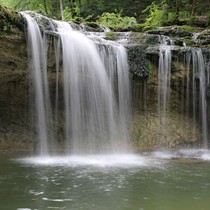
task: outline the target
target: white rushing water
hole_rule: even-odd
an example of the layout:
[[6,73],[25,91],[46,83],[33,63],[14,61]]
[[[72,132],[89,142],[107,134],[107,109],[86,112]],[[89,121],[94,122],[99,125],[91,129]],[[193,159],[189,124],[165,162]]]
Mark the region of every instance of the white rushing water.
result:
[[185,84],[183,80],[183,96],[185,96],[183,103],[183,110],[187,115],[188,117],[192,117],[193,121],[191,128],[193,134],[196,134],[196,129],[200,128],[203,148],[209,148],[209,122],[208,118],[209,112],[208,100],[209,96],[208,97],[209,81],[210,78],[209,73],[209,59],[208,54],[203,53],[201,49],[197,48],[192,48],[187,52],[187,56],[185,57],[186,63],[186,67],[187,71]]
[[210,150],[206,149],[179,149],[181,150],[177,150],[169,151],[171,150],[160,151],[156,151],[151,153],[151,156],[162,159],[168,160],[175,159],[183,159],[200,160],[209,161],[210,159]]
[[28,43],[28,51],[30,63],[28,64],[31,66],[32,72],[33,84],[35,97],[35,106],[37,118],[37,130],[40,141],[40,154],[48,154],[50,146],[48,142],[50,138],[52,141],[52,134],[50,131],[50,120],[51,122],[50,116],[51,110],[49,98],[48,82],[47,75],[47,58],[46,54],[47,48],[45,38],[46,38],[44,33],[43,37],[38,26],[33,18],[32,19],[29,14],[23,13],[28,25],[28,38],[27,36]]
[[[202,140],[202,145],[204,148],[208,148],[208,129],[209,131],[208,118],[207,93],[207,89],[209,85],[209,71],[207,68],[209,63],[209,59],[204,57],[201,49],[197,48],[189,49],[185,57],[186,63],[186,81],[183,79],[182,90],[183,97],[182,102],[182,108],[187,117],[193,117],[193,126],[190,128],[195,136],[197,128],[199,122],[201,130]],[[168,112],[170,108],[170,88],[171,66],[171,62],[172,56],[171,51],[173,48],[172,42],[169,38],[164,36],[160,36],[159,55],[158,83],[158,113],[162,129],[163,134],[166,138],[168,134],[167,123],[168,125]],[[185,121],[183,118],[183,126],[186,126]]]
[[169,90],[170,85],[171,67],[171,54],[172,42],[169,38],[164,36],[160,36],[159,39],[160,44],[159,49],[159,59],[158,78],[158,113],[161,125],[162,125],[163,131],[165,136],[167,136],[167,112],[169,108],[170,91]]
[[[32,17],[27,13],[22,13],[27,22],[29,53],[33,65],[31,66],[33,79],[33,83],[35,94],[35,102],[37,119],[38,135],[40,143],[40,150],[42,155],[50,154],[55,148],[57,139],[54,140],[53,135],[57,137],[57,128],[52,126],[53,122],[58,120],[59,100],[60,95],[64,96],[65,117],[64,128],[64,145],[66,153],[77,154],[107,153],[126,152],[128,146],[130,109],[130,86],[128,69],[127,56],[125,48],[118,44],[104,43],[98,46],[90,39],[80,32],[73,30],[68,23],[47,19],[50,23],[52,32],[58,35],[56,47],[56,82],[55,107],[55,112],[52,112],[57,116],[52,116],[51,105],[49,94],[49,90],[47,70],[47,37],[43,26],[41,31],[35,19],[41,19]],[[59,92],[59,69],[61,69],[63,84],[63,93]],[[63,65],[59,65],[61,56]],[[107,50],[101,50],[102,48]]]
[[[208,113],[207,108],[207,101],[206,97],[207,91],[206,91],[208,84],[208,75],[205,66],[206,61],[204,59],[201,49],[192,49],[192,57],[193,77],[193,112],[194,122],[196,119],[196,109],[199,109],[200,114],[199,118],[200,118],[202,134],[203,145],[205,148],[208,147],[208,121],[207,117]],[[199,104],[196,99],[197,98],[198,98],[199,96]],[[199,93],[197,90],[199,87]],[[199,80],[199,85],[198,83]]]
[[[203,141],[204,147],[207,147],[208,143],[207,124],[207,111],[206,92],[206,77],[204,65],[204,61],[202,53],[203,52],[199,49],[192,52],[194,69],[195,69],[195,72],[198,76],[199,82],[199,86],[200,94],[199,92],[200,104],[201,119],[202,129]],[[195,75],[194,76],[195,78]]]
[[84,155],[76,156],[78,155],[65,156],[41,157],[37,156],[39,157],[20,158],[15,160],[24,164],[35,165],[40,166],[38,165],[42,165],[50,167],[55,167],[57,166],[70,168],[79,167],[86,167],[107,168],[130,168],[159,167],[163,167],[164,163],[165,163],[164,160],[155,158],[153,156],[147,155],[124,154],[115,154],[109,155],[105,154],[107,155]]

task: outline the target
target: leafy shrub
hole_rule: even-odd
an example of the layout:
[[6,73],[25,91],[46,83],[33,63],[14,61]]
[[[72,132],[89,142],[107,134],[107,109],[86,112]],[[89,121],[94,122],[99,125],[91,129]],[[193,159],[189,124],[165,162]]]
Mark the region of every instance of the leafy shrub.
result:
[[75,21],[85,22],[90,20],[90,18],[91,20],[93,15],[89,15],[85,18],[82,17],[81,14],[80,8],[77,2],[76,3],[75,1],[74,6],[73,8],[66,7],[64,10],[64,20],[68,21],[72,21],[77,20]]
[[160,9],[158,5],[156,5],[153,1],[152,4],[148,6],[144,11],[143,9],[143,13],[149,12],[149,16],[146,19],[146,23],[145,21],[144,25],[147,29],[147,27],[152,27],[159,26],[163,25],[164,21],[164,11]]
[[112,40],[116,40],[117,39],[117,35],[116,32],[113,32],[109,31],[111,32],[106,32],[105,35],[105,39]]
[[179,18],[190,18],[192,16],[190,12],[188,11],[180,11],[179,14]]
[[135,25],[136,23],[136,19],[133,17],[127,17],[129,16],[122,17],[122,9],[120,12],[112,13],[106,12],[102,14],[103,15],[99,17],[97,21],[97,24],[102,25],[100,26],[106,27],[117,30],[122,29],[127,29]]
[[158,5],[154,2],[150,5],[144,10],[143,9],[143,13],[149,13],[148,18],[147,16],[146,21],[143,25],[145,29],[155,27],[166,25],[167,23],[171,23],[175,21],[177,17],[176,13],[168,12],[168,6],[166,2],[164,1],[162,1],[160,5]]
[[81,16],[80,12],[80,8],[77,2],[74,2],[73,6],[72,8],[66,7],[63,12],[64,16],[64,20],[69,21],[78,20],[83,22],[84,20]]
[[63,12],[64,16],[64,20],[73,20],[74,19],[73,16],[71,9],[68,7],[66,7]]

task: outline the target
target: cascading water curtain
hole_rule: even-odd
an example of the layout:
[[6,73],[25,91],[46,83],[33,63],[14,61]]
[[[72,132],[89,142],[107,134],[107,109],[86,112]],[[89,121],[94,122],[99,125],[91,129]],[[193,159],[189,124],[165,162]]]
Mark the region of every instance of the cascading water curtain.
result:
[[47,60],[46,51],[47,47],[46,44],[45,35],[42,35],[40,30],[36,22],[30,15],[26,13],[21,13],[25,18],[27,22],[27,30],[28,38],[27,36],[28,43],[29,61],[31,62],[32,78],[35,95],[35,106],[37,122],[36,124],[39,141],[39,149],[41,155],[49,155],[51,145],[49,143],[50,139],[52,141],[53,136],[52,132],[51,123],[52,122],[51,115],[51,104],[50,106],[47,72]]
[[162,129],[163,134],[166,138],[167,134],[167,112],[169,108],[170,91],[169,90],[170,85],[171,67],[171,45],[168,45],[166,39],[166,37],[162,36],[160,38],[159,56],[159,60],[158,77],[158,113]]
[[[59,103],[60,94],[64,99],[64,119],[63,124],[65,148],[66,153],[77,154],[84,154],[107,153],[126,152],[128,147],[130,110],[130,86],[128,68],[127,55],[125,49],[118,44],[104,41],[105,53],[100,52],[95,43],[83,34],[72,29],[68,23],[52,20],[39,15],[36,19],[26,13],[22,13],[27,20],[28,26],[29,54],[31,54],[33,79],[35,95],[37,123],[41,154],[46,155],[50,154],[55,150],[55,146],[58,140],[53,137],[58,137],[58,123]],[[54,72],[56,81],[55,94],[55,103],[51,103],[49,95],[50,95],[47,66],[47,53],[48,47],[45,33],[55,34],[57,38],[55,42],[55,58],[56,68]],[[50,32],[45,30],[42,24],[42,33],[35,19],[41,24],[42,18],[50,28]],[[63,92],[58,92],[61,84]],[[52,106],[55,110],[52,113]],[[62,59],[62,65],[59,64]]]
[[198,120],[199,120],[201,128],[202,139],[202,143],[204,148],[207,148],[209,143],[209,133],[208,110],[208,102],[207,102],[209,82],[209,69],[208,64],[210,60],[207,56],[204,56],[201,49],[194,48],[193,47],[189,53],[188,52],[186,64],[187,64],[187,75],[186,98],[185,109],[187,112],[188,117],[192,114],[193,118],[193,124],[192,131],[195,135],[197,129],[196,124]]
[[[208,129],[207,110],[207,102],[206,97],[207,92],[206,91],[208,79],[207,76],[208,76],[207,72],[205,68],[206,64],[205,66],[206,61],[204,59],[201,49],[196,49],[192,50],[193,65],[194,75],[194,86],[196,82],[195,80],[198,80],[199,84],[199,108],[200,118],[202,130],[202,133],[203,145],[206,149],[208,146]],[[195,93],[196,90],[196,86],[192,88]],[[195,98],[194,101],[195,103]]]

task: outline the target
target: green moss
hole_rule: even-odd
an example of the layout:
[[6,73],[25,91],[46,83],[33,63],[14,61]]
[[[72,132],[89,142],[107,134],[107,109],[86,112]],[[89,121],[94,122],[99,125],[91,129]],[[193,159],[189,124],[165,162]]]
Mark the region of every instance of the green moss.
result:
[[177,28],[184,31],[192,33],[199,32],[203,31],[202,30],[201,28],[197,27],[196,27],[185,25],[181,26],[174,26]]
[[142,31],[145,32],[147,32],[157,30],[158,27],[154,26],[145,26]]
[[153,64],[148,60],[147,62],[148,66],[147,64],[148,67],[149,79],[152,77],[153,71]]
[[141,40],[145,39],[145,34],[143,33],[131,33],[132,38],[136,39],[137,40]]
[[2,35],[11,31],[13,27],[16,27],[23,31],[24,27],[24,21],[22,17],[19,13],[15,12],[8,8],[3,6],[0,3],[0,30],[1,35]]
[[193,38],[184,38],[183,41],[187,46],[194,46],[195,44],[193,40],[191,39]]
[[134,17],[122,16],[122,10],[119,12],[112,13],[106,12],[101,15],[97,21],[97,24],[101,25],[101,26],[110,28],[114,30],[115,31],[124,31],[131,30],[129,29],[135,25],[136,25],[136,21]]
[[145,29],[144,28],[142,24],[137,24],[133,26],[130,28],[131,31],[136,32],[141,32]]
[[106,32],[105,35],[105,39],[112,40],[116,40],[118,36],[116,32]]
[[135,134],[134,142],[135,144],[139,144],[140,140],[141,142],[142,137],[142,133],[140,129],[138,129]]
[[85,21],[84,24],[90,27],[95,29],[99,29],[100,26],[96,23],[94,22]]

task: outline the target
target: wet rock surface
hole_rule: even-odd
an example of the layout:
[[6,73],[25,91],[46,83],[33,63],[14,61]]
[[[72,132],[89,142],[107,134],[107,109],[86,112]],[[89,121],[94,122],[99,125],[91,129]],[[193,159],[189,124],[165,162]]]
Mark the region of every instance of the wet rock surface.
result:
[[[189,47],[184,47],[185,38],[192,39],[193,32],[184,32],[177,29],[165,31],[161,29],[158,31],[151,31],[148,33],[124,33],[126,37],[124,44],[127,49],[130,69],[132,76],[136,80],[132,84],[133,104],[132,141],[132,147],[138,150],[158,148],[162,147],[173,148],[184,146],[199,145],[200,134],[199,133],[199,127],[196,131],[195,136],[191,135],[190,127],[192,126],[192,118],[189,116],[186,121],[186,126],[182,125],[183,113],[176,112],[176,108],[182,106],[181,102],[182,98],[181,91],[183,81],[186,81],[186,70],[183,64],[183,58],[190,49]],[[28,61],[26,40],[24,31],[18,26],[10,21],[10,29],[5,31],[0,38],[0,128],[0,149],[27,150],[35,150],[37,142],[34,123],[34,115],[32,103],[33,94],[31,88],[31,78]],[[159,35],[170,35],[174,41],[172,71],[172,91],[176,92],[178,97],[171,100],[173,110],[170,114],[169,124],[170,134],[166,139],[161,131],[162,129],[158,121],[157,108],[157,73],[159,54],[159,43],[160,45]],[[192,41],[195,46],[200,47],[198,40],[202,40],[203,53],[210,57],[208,43],[209,45],[209,32],[198,34],[195,41]],[[50,82],[52,93],[55,92],[55,60],[53,56],[54,51],[50,57],[49,69],[52,70],[50,76],[51,80]],[[123,33],[118,33],[115,39],[123,39]],[[63,117],[61,117],[59,130],[63,130],[62,123]],[[1,20],[0,27],[4,27],[6,23]],[[8,18],[3,17],[6,22]],[[185,128],[189,128],[186,133]],[[63,136],[58,137],[63,139]],[[62,106],[60,112],[62,112]]]
[[147,60],[146,59],[146,55],[144,47],[136,45],[137,46],[133,45],[134,46],[129,46],[127,52],[128,50],[128,56],[130,71],[133,75],[141,80],[147,80],[149,76]]

